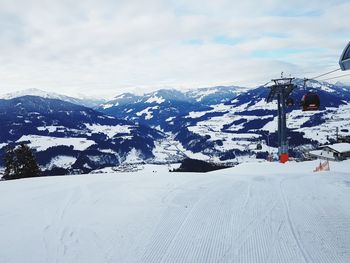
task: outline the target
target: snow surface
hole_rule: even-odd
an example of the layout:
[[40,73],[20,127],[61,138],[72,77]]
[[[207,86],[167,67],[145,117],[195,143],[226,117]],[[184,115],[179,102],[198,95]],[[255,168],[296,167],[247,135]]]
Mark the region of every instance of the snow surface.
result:
[[44,151],[50,147],[60,146],[64,145],[65,146],[73,146],[75,150],[82,151],[86,150],[89,147],[95,143],[94,141],[86,139],[87,138],[64,138],[47,136],[33,135],[24,135],[18,140],[17,141],[18,143],[23,142],[30,141],[29,145],[28,146],[37,150],[38,151]]
[[63,129],[64,131],[65,127],[63,126],[55,126],[51,125],[49,126],[38,126],[37,129],[39,131],[43,131],[48,130],[50,134],[51,133],[55,132],[59,129]]
[[338,108],[328,108],[327,110],[329,111],[325,117],[327,121],[317,126],[300,128],[295,130],[300,132],[304,132],[306,138],[315,139],[321,143],[328,143],[327,136],[334,138],[336,137],[336,129],[339,128],[339,135],[349,135],[349,132],[343,132],[342,129],[348,130],[350,126],[350,104],[345,104],[347,105],[342,105]]
[[141,111],[136,113],[137,116],[140,116],[145,115],[145,120],[148,120],[153,118],[153,110],[160,108],[158,107],[160,106],[156,106],[152,107],[148,107]]
[[0,143],[0,149],[3,148],[3,147],[9,145],[6,143]]
[[216,88],[211,88],[213,89],[208,88],[210,89],[205,89],[196,91],[195,95],[195,99],[198,101],[202,101],[206,96],[220,92],[220,90]]
[[199,118],[205,115],[206,113],[207,115],[207,111],[195,112],[193,111],[188,113],[189,118],[195,119],[193,118]]
[[350,143],[334,143],[336,144],[329,145],[325,145],[322,147],[328,147],[340,153],[350,152]]
[[[154,156],[156,161],[160,161],[173,162],[180,161],[184,158],[189,158],[203,160],[208,160],[217,161],[216,158],[206,154],[202,152],[199,152],[195,153],[191,151],[186,149],[179,141],[175,140],[175,136],[171,133],[167,133],[167,139],[162,140],[158,140],[155,144],[155,147],[153,151]],[[164,159],[165,155],[166,154],[168,158]]]
[[205,174],[187,173],[168,173],[168,166],[145,166],[144,170],[138,172],[39,178],[0,182],[0,262],[12,263],[73,262],[263,262],[350,262],[350,161],[330,164],[331,172],[312,173],[318,161],[280,165],[276,163],[243,164],[236,167]]
[[61,156],[57,156],[51,159],[50,163],[44,168],[46,169],[51,169],[54,167],[69,168],[75,163],[77,159],[76,157],[60,155]]
[[[236,133],[226,132],[222,130],[225,124],[244,118],[248,120],[263,119],[273,117],[272,115],[268,115],[263,117],[255,116],[246,116],[242,115],[238,116],[231,113],[227,113],[222,116],[212,117],[210,119],[198,122],[195,126],[189,126],[188,130],[194,133],[201,135],[205,134],[210,136],[209,140],[214,141],[220,140],[224,143],[221,145],[215,144],[214,146],[215,150],[223,151],[227,151],[233,149],[237,149],[243,151],[250,150],[254,150],[258,141],[262,143],[264,150],[268,148],[266,145],[266,140],[261,135],[253,133]],[[236,132],[243,128],[244,128],[244,122],[240,124],[232,125],[225,131],[232,131]]]
[[168,139],[159,140],[155,142],[155,146],[152,151],[153,154],[155,158],[153,159],[157,162],[169,163],[178,162],[179,162],[186,157],[190,157],[199,159],[203,159],[203,155],[204,159],[208,160],[209,158],[208,156],[204,156],[203,154],[199,154],[199,156],[193,156],[197,154],[195,154],[190,151],[186,150],[179,141],[174,140],[174,135],[168,134]]
[[138,150],[137,150],[134,148],[133,147],[126,157],[125,161],[123,162],[128,163],[142,163],[143,161],[142,157],[142,153]]
[[[346,131],[350,128],[350,103],[344,105],[340,105],[339,108],[328,108],[325,110],[320,110],[319,113],[325,113],[324,118],[326,121],[316,126],[311,127],[307,127],[299,128],[304,124],[310,120],[316,114],[313,111],[307,112],[300,110],[294,110],[287,114],[287,127],[294,130],[299,132],[303,132],[305,138],[313,139],[318,141],[321,143],[328,143],[327,136],[334,138],[336,137],[336,129],[339,128],[339,135],[345,136],[350,134]],[[271,132],[271,133],[277,130],[277,117],[275,117],[273,121],[268,122],[262,129]]]
[[108,103],[103,105],[102,106],[103,109],[107,109],[112,107],[115,105],[113,104]]
[[129,125],[116,125],[112,126],[108,125],[90,124],[86,123],[85,125],[91,132],[96,133],[105,133],[108,138],[112,138],[117,134],[121,133],[126,134],[130,134],[130,130],[131,126]]
[[170,122],[176,118],[177,117],[170,117],[166,119],[166,122]]
[[63,100],[68,97],[66,96],[51,92],[52,93],[48,92],[38,89],[34,88],[29,88],[31,89],[27,89],[14,92],[0,95],[0,99],[5,99],[7,100],[23,96],[28,96],[26,95],[35,96],[39,96],[44,98],[59,99],[63,99]]
[[82,104],[80,103],[86,104],[90,106],[94,106],[106,100],[103,97],[99,98],[86,96],[82,94],[77,94],[79,98],[72,97],[60,94],[53,92],[49,92],[42,90],[34,88],[28,88],[30,89],[26,89],[13,92],[5,94],[0,94],[0,99],[4,99],[8,100],[24,96],[38,96],[44,98],[53,99],[57,99],[76,104]]
[[151,97],[144,102],[147,103],[155,103],[160,104],[164,102],[165,100],[163,97],[153,96]]
[[335,156],[334,156],[333,152],[321,150],[314,150],[309,152],[310,155],[315,157],[317,158],[329,160],[335,160]]
[[275,101],[267,103],[266,100],[267,99],[263,99],[257,102],[253,105],[249,107],[249,110],[256,110],[260,109],[267,110],[276,110],[277,108],[277,102]]
[[217,112],[221,112],[232,111],[232,106],[230,105],[226,105],[222,103],[221,104],[213,105],[210,107],[213,109],[206,111],[202,111],[196,112],[192,111],[188,113],[188,117],[186,118],[193,118],[191,119],[198,118],[199,118],[209,113]]

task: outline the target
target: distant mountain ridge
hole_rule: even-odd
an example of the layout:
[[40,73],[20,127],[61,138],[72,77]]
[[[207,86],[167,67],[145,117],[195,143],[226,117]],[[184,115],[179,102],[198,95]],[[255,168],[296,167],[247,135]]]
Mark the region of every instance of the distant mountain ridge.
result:
[[[98,108],[98,110],[110,115],[131,120],[160,129],[168,134],[174,142],[190,155],[194,154],[201,158],[221,160],[230,160],[235,159],[241,161],[247,156],[265,158],[269,151],[276,153],[277,149],[276,119],[277,109],[276,103],[266,103],[266,98],[269,91],[268,87],[259,87],[251,89],[247,89],[236,87],[213,87],[202,89],[192,90],[185,92],[169,90],[161,90],[140,96],[130,94],[124,95],[129,101],[122,102],[123,95],[119,96],[105,109]],[[295,103],[294,107],[288,109],[288,125],[290,129],[290,143],[292,156],[297,156],[305,145],[314,147],[320,143],[331,142],[335,137],[336,124],[340,129],[342,134],[346,136],[350,122],[346,116],[350,113],[350,90],[348,86],[330,84],[326,82],[311,81],[307,82],[307,87],[303,87],[303,79],[294,79],[296,87],[292,94]],[[321,103],[320,111],[314,112],[302,112],[299,105],[302,96],[309,91],[315,92],[320,95]],[[258,144],[262,144],[263,150],[256,150]],[[333,121],[336,118],[338,122]]]
[[[221,162],[242,162],[248,159],[257,158],[265,159],[268,154],[277,154],[277,108],[276,103],[265,103],[269,90],[266,86],[249,89],[237,87],[219,87],[215,87],[186,91],[161,89],[144,95],[125,93],[93,109],[58,99],[46,98],[52,95],[14,97],[0,100],[0,121],[3,127],[0,132],[0,147],[27,141],[35,149],[41,165],[49,169],[63,169],[69,172],[86,172],[113,166],[126,162],[137,163],[143,162],[164,163],[174,162],[187,158],[191,158]],[[306,148],[335,141],[337,127],[339,135],[350,136],[350,87],[342,85],[335,85],[324,82],[309,81],[307,87],[303,87],[303,80],[297,78],[294,82],[297,86],[291,95],[295,101],[295,105],[287,110],[287,119],[290,153],[292,157],[300,157]],[[303,112],[298,104],[307,91],[314,91],[320,96],[321,102],[320,110],[315,112]]]
[[225,102],[241,93],[245,89],[232,86],[220,86],[216,87],[196,89],[184,92],[174,89],[163,89],[143,95],[136,95],[129,93],[122,94],[96,108],[97,110],[106,114],[125,119],[166,130],[167,124],[167,120],[180,116],[185,115],[192,111],[205,110],[209,110],[211,105]]
[[39,89],[33,88],[29,88],[31,89],[27,89],[0,95],[0,99],[4,99],[7,100],[25,96],[38,96],[44,98],[53,99],[57,99],[68,102],[93,108],[105,102],[103,99],[77,98],[64,95],[53,92],[47,92]]
[[36,155],[40,164],[49,169],[63,169],[67,172],[87,172],[107,166],[115,166],[128,159],[146,160],[154,157],[152,151],[156,140],[163,137],[161,133],[146,126],[136,125],[130,121],[117,119],[86,107],[60,100],[35,96],[25,96],[0,101],[0,122],[2,126],[0,133],[0,145],[4,154],[4,147],[9,144],[27,143],[36,150]]
[[[171,120],[168,129],[176,132],[175,138],[186,148],[196,152],[206,153],[209,157],[216,156],[222,160],[230,159],[251,154],[265,158],[268,151],[277,152],[277,136],[276,132],[277,126],[277,103],[266,103],[266,99],[269,89],[265,87],[259,87],[242,93],[225,103],[212,105],[210,110],[191,112],[185,116],[180,116]],[[311,80],[304,89],[302,80],[296,78],[295,82],[297,86],[290,96],[295,100],[295,106],[288,108],[287,123],[289,130],[291,153],[294,157],[301,151],[300,147],[307,145],[315,145],[334,141],[337,127],[340,135],[349,135],[350,119],[350,88]],[[311,112],[303,112],[299,106],[300,98],[309,91],[315,92],[320,96],[321,106],[319,111]],[[263,150],[257,150],[257,144],[262,144]]]

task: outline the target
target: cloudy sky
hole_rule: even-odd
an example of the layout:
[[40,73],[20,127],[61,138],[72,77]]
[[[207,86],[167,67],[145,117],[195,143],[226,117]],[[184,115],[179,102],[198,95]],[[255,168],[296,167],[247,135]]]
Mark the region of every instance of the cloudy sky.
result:
[[[264,1],[206,0],[137,0],[120,1],[115,0],[0,0],[0,93],[4,93],[29,88],[36,88],[71,95],[101,96],[114,95],[127,91],[142,93],[160,88],[193,88],[217,85],[235,85],[250,87],[265,83],[270,79],[279,76],[281,71],[296,77],[312,77],[338,67],[338,60],[341,52],[350,39],[350,2],[338,0],[279,1],[271,0]],[[350,77],[338,80],[350,83]]]

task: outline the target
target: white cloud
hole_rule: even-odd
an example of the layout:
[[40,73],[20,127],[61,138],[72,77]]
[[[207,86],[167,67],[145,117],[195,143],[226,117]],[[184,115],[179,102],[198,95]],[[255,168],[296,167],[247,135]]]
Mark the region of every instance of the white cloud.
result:
[[[14,0],[0,2],[0,92],[28,88],[38,88],[72,95],[80,93],[93,95],[116,94],[129,90],[146,91],[162,87],[193,87],[226,84],[252,86],[264,83],[271,78],[279,75],[281,71],[300,76],[310,76],[337,67],[337,60],[350,35],[348,10],[350,5],[347,1],[291,1],[282,3],[278,1],[264,1],[263,5],[258,1],[187,1],[183,0],[159,1],[93,1]],[[224,39],[220,41],[215,41],[219,37]]]

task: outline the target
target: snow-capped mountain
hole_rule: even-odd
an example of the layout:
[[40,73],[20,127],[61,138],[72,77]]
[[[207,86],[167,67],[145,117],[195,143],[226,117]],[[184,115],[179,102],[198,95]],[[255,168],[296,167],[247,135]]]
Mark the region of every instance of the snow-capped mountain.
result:
[[[125,162],[173,162],[187,157],[220,161],[239,162],[249,158],[264,158],[270,153],[277,153],[277,108],[276,103],[265,103],[269,89],[265,87],[246,89],[231,87],[215,87],[184,92],[176,90],[160,90],[140,96],[129,93],[125,93],[98,107],[98,111],[40,94],[44,97],[28,96],[0,100],[0,119],[2,126],[0,133],[0,146],[4,147],[9,143],[25,142],[35,149],[40,164],[47,169],[65,169],[71,171],[87,171],[115,165]],[[306,146],[312,147],[335,140],[336,132],[340,135],[349,135],[350,119],[350,87],[310,81],[307,88],[303,88],[303,81],[298,79],[294,81],[297,86],[291,95],[297,104],[288,110],[287,121],[290,150],[291,156],[300,156]],[[321,102],[320,110],[315,112],[303,112],[299,106],[299,102],[304,94],[309,91],[315,91],[320,96]],[[263,149],[256,149],[259,144]]]
[[33,88],[29,88],[31,89],[27,89],[0,95],[0,99],[5,99],[7,100],[11,99],[26,96],[38,96],[43,98],[56,99],[68,102],[75,104],[82,105],[88,107],[95,107],[99,105],[104,102],[106,101],[102,99],[83,98],[85,99],[71,97],[53,92],[47,92],[39,89]]
[[129,93],[123,94],[97,108],[99,111],[112,116],[133,121],[153,127],[157,127],[161,129],[165,129],[167,125],[166,120],[186,114],[193,110],[204,110],[209,108],[199,103],[194,99],[187,96],[179,90],[167,90],[163,89],[158,91],[139,96],[133,95]]
[[111,108],[123,106],[130,104],[134,104],[140,101],[142,97],[129,93],[124,93],[122,94],[117,96],[111,100],[99,105],[99,109],[100,108],[107,111],[113,110]]
[[4,148],[7,144],[29,143],[27,144],[36,150],[36,155],[40,164],[46,169],[62,169],[67,169],[72,172],[81,171],[85,172],[108,166],[114,166],[128,159],[137,160],[146,160],[154,157],[153,152],[154,142],[163,136],[160,132],[145,126],[137,125],[129,121],[117,119],[113,117],[105,115],[90,108],[55,99],[44,98],[35,96],[25,96],[12,99],[0,100],[0,122],[2,126],[0,133],[0,144],[3,154]]
[[221,103],[224,103],[228,101],[232,98],[245,91],[246,89],[247,88],[243,88],[234,86],[215,86],[217,87],[213,87],[194,89],[187,92],[186,91],[186,96],[190,98],[192,98],[204,105],[208,105],[208,106]]
[[243,88],[218,86],[219,87],[205,88],[183,92],[173,89],[169,90],[165,89],[160,90],[140,96],[135,95],[128,93],[123,94],[116,97],[112,100],[101,105],[96,109],[102,112],[116,117],[134,121],[154,127],[157,127],[167,131],[168,121],[179,116],[185,115],[192,111],[205,110],[210,110],[209,105],[227,102],[231,98],[237,96],[242,90]]
[[[225,103],[212,105],[210,110],[190,112],[188,115],[175,118],[168,122],[168,129],[174,131],[175,137],[186,149],[205,154],[209,157],[217,156],[221,160],[231,159],[241,155],[248,155],[252,153],[256,156],[265,157],[268,151],[276,152],[277,107],[276,103],[266,103],[266,99],[269,89],[264,87],[259,87],[242,93]],[[326,143],[334,140],[337,126],[340,135],[349,135],[350,119],[350,87],[343,87],[315,81],[310,81],[307,88],[303,88],[301,79],[294,82],[297,86],[291,95],[296,102],[295,106],[288,109],[287,124],[289,130],[289,143],[291,147],[291,154],[295,156],[300,151],[300,147],[307,144],[314,145],[321,143]],[[320,110],[315,112],[304,112],[300,109],[299,102],[306,91],[315,91],[320,96],[321,102]],[[263,150],[257,150],[257,144],[262,144]]]
[[[266,86],[253,89],[246,89],[234,87],[214,87],[183,92],[172,90],[162,90],[141,96],[126,94],[118,97],[107,107],[98,109],[112,115],[160,128],[168,135],[167,140],[156,144],[158,150],[166,148],[178,149],[178,154],[184,156],[188,155],[202,159],[214,159],[224,161],[234,159],[238,161],[249,156],[261,158],[265,158],[269,152],[277,153],[277,117],[277,103],[265,103],[269,90]],[[303,80],[297,78],[294,82],[297,86],[291,95],[297,104],[288,110],[289,143],[291,147],[291,155],[298,156],[302,150],[303,145],[316,145],[334,140],[337,126],[341,135],[347,135],[350,115],[350,92],[349,87],[330,84],[325,82],[309,81],[306,88],[303,87]],[[322,101],[320,111],[314,112],[303,112],[298,105],[302,96],[308,91],[316,91]],[[258,144],[262,144],[262,150],[257,149]]]

